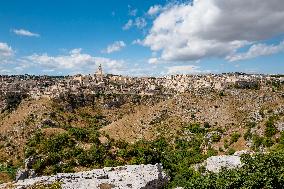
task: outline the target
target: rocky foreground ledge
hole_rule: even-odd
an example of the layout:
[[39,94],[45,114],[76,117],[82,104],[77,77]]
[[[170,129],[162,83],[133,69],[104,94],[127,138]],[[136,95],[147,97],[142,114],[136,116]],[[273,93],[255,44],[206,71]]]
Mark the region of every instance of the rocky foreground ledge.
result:
[[18,181],[13,183],[9,183],[0,185],[0,188],[13,188],[22,189],[29,188],[35,185],[40,184],[51,184],[55,182],[59,182],[63,189],[124,189],[156,189],[161,188],[167,183],[168,179],[166,175],[162,170],[162,164],[156,164],[154,165],[129,165],[112,168],[95,169],[91,171],[80,172],[76,173],[60,173],[56,175],[50,176],[45,176],[32,178]]

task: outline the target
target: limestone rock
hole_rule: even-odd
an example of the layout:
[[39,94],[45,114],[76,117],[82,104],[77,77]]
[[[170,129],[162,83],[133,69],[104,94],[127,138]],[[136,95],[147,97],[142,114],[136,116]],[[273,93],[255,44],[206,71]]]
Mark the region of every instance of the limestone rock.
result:
[[233,155],[222,155],[220,156],[215,156],[209,157],[206,161],[206,170],[216,173],[220,172],[222,168],[230,169],[234,169],[235,168],[241,167],[242,163],[241,164],[241,159],[239,156]]
[[[111,168],[97,169],[90,171],[81,172],[75,173],[60,173],[56,175],[50,176],[46,176],[31,178],[32,179],[19,180],[13,184],[14,187],[23,189],[28,187],[39,183],[46,184],[50,184],[59,181],[63,189],[86,189],[90,188],[95,189],[107,188],[120,189],[126,189],[130,188],[135,189],[156,189],[161,188],[165,185],[168,180],[168,178],[162,170],[162,166],[159,164],[154,165],[129,165]],[[3,184],[0,188],[6,187]]]

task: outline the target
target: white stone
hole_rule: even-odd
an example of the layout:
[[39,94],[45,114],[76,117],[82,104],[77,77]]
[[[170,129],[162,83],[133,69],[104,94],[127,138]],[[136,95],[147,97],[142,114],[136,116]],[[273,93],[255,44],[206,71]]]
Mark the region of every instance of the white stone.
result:
[[215,156],[209,157],[206,161],[206,170],[216,173],[220,172],[222,168],[231,169],[232,169],[236,168],[241,167],[242,163],[241,164],[241,159],[239,156],[231,155],[223,155],[221,156]]
[[[162,167],[159,163],[155,165],[130,165],[112,168],[97,169],[90,171],[81,172],[75,173],[62,173],[52,176],[46,176],[38,177],[30,179],[20,180],[12,184],[16,188],[26,188],[35,184],[38,183],[50,184],[56,181],[63,183],[61,185],[63,189],[90,189],[88,188],[96,189],[100,189],[100,184],[105,184],[112,185],[113,189],[131,189],[147,188],[151,189],[160,188],[165,185],[168,180],[166,174],[162,171]],[[0,185],[0,188],[4,188],[8,185]]]

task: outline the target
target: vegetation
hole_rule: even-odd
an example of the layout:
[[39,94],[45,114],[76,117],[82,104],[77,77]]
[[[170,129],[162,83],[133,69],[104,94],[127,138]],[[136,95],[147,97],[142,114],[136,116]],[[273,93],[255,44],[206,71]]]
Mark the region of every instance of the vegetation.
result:
[[230,143],[231,144],[232,144],[238,141],[238,140],[241,136],[239,133],[235,132],[231,134]]
[[0,164],[0,173],[4,173],[8,174],[11,179],[13,179],[15,176],[17,169],[18,168],[8,165]]
[[242,161],[244,164],[241,168],[237,169],[229,170],[224,170],[219,173],[209,173],[205,175],[191,170],[188,172],[187,179],[177,185],[187,188],[210,188],[217,189],[222,188],[226,189],[235,188],[239,188],[243,189],[250,188],[283,188],[284,184],[284,180],[282,176],[284,173],[284,151],[280,150],[269,154],[258,154],[252,157],[249,155],[242,155]]
[[33,185],[27,188],[30,189],[61,189],[62,187],[61,188],[61,183],[59,182],[55,182],[51,184],[44,184],[40,183]]
[[2,114],[5,111],[11,112],[12,111],[18,107],[18,106],[24,98],[27,98],[27,94],[24,92],[10,92],[6,93],[4,97],[6,104],[5,108],[2,110]]
[[274,136],[277,132],[277,127],[276,129],[275,123],[274,123],[277,118],[278,117],[273,116],[271,117],[269,117],[269,118],[265,125],[266,126],[265,131],[265,135],[266,137],[270,137]]
[[[25,153],[25,158],[31,157],[36,160],[32,167],[40,175],[46,175],[55,174],[61,172],[71,172],[90,169],[129,164],[150,164],[161,163],[171,179],[167,188],[183,187],[190,188],[282,188],[284,184],[284,179],[282,178],[284,174],[284,133],[277,139],[277,130],[275,125],[277,117],[271,116],[265,124],[264,135],[252,133],[257,124],[254,122],[249,122],[243,135],[246,140],[252,141],[252,149],[259,151],[264,148],[274,150],[270,153],[264,154],[257,154],[252,157],[244,155],[241,160],[244,164],[242,168],[234,170],[224,170],[219,173],[208,173],[203,166],[198,170],[193,170],[193,165],[203,162],[208,157],[219,154],[214,148],[218,149],[223,154],[234,154],[233,144],[237,142],[241,136],[239,132],[234,132],[230,135],[226,137],[226,130],[221,126],[216,129],[216,124],[211,125],[207,122],[201,123],[191,123],[186,125],[177,135],[173,135],[167,138],[164,135],[152,141],[141,140],[134,143],[128,143],[124,141],[115,141],[99,130],[103,127],[108,124],[108,120],[99,109],[97,104],[98,98],[110,107],[121,107],[125,100],[119,95],[102,94],[86,96],[76,96],[69,94],[66,96],[62,96],[55,100],[52,111],[48,116],[50,120],[45,122],[42,127],[30,137],[26,144]],[[170,116],[169,112],[164,111],[149,122],[153,126],[157,125]],[[0,172],[7,172],[14,178],[16,168],[9,166],[0,166]],[[147,98],[135,95],[129,102],[138,105]],[[60,183],[55,183],[48,186],[39,186],[46,188],[61,188]],[[45,131],[49,129],[60,129],[60,132],[55,132],[51,134]],[[224,146],[216,146],[213,145],[218,142],[223,142]],[[91,112],[85,107],[92,108]],[[35,120],[31,116],[30,121]]]

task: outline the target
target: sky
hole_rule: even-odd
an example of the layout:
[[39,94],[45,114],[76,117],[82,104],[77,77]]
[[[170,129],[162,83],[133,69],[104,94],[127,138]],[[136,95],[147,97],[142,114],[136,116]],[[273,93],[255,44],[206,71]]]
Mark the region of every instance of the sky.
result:
[[105,73],[133,76],[160,76],[172,74],[198,74],[236,72],[273,74],[284,74],[284,0],[140,0],[7,0],[0,2],[0,74],[70,75],[77,74],[93,74],[101,63]]

